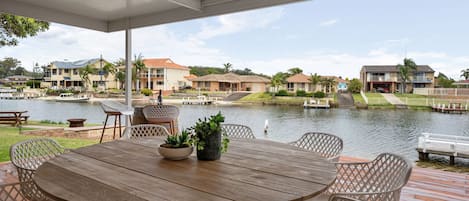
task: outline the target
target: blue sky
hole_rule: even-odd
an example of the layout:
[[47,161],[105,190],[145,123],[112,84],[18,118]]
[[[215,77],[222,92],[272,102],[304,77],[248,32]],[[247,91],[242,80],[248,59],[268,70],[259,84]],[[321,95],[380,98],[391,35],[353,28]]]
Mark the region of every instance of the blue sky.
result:
[[[146,58],[171,57],[174,62],[184,65],[220,66],[228,61],[236,68],[251,68],[253,71],[271,75],[292,67],[300,67],[307,73],[317,73],[323,75],[336,75],[350,78],[359,76],[360,66],[376,64],[398,64],[405,55],[415,60],[417,64],[428,64],[437,71],[458,79],[462,68],[469,68],[469,29],[467,25],[469,1],[463,0],[391,0],[317,0],[245,12],[195,20],[137,29],[133,30],[133,54],[141,53]],[[74,60],[98,57],[102,53],[104,58],[111,61],[124,57],[124,32],[104,33],[52,23],[50,30],[35,37],[21,40],[19,47],[0,47],[0,57],[14,57],[20,59],[25,67],[31,69],[32,63],[46,64],[56,60]]]

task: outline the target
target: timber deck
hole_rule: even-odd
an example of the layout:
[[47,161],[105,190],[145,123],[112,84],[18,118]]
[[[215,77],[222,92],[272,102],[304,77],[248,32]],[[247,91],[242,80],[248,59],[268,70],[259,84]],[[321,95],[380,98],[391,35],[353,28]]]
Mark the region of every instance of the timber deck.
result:
[[[401,201],[469,201],[469,174],[449,172],[427,168],[414,167],[409,181],[403,189],[401,193]],[[17,181],[15,174],[16,172],[12,165],[8,162],[0,163],[0,184],[13,182]],[[339,161],[348,162],[366,161],[367,160],[349,157],[341,157]]]

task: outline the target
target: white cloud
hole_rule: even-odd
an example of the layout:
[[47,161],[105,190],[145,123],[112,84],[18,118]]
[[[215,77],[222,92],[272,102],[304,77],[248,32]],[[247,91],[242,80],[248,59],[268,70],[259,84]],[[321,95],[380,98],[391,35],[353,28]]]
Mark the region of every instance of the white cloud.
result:
[[[202,25],[201,31],[195,35],[196,38],[204,40],[219,36],[237,33],[240,32],[252,29],[260,28],[264,28],[270,25],[274,22],[280,19],[284,14],[284,9],[280,7],[275,7],[257,11],[250,11],[232,14],[223,15],[216,18],[216,24],[210,24],[206,23]],[[277,28],[274,25],[273,29]]]
[[330,20],[323,21],[318,25],[323,26],[330,26],[334,25],[340,21],[337,19],[332,19]]

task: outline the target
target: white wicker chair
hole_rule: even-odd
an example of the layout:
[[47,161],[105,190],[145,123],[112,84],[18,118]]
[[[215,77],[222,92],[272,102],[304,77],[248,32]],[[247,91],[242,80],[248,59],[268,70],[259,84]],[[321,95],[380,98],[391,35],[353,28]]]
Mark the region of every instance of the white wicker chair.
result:
[[177,133],[177,124],[179,113],[179,108],[175,106],[171,105],[146,105],[142,110],[143,113],[145,118],[149,123],[154,124],[165,124],[169,125],[169,131],[172,135]]
[[337,136],[331,134],[318,132],[309,132],[304,134],[301,138],[296,141],[289,143],[290,144],[308,151],[315,152],[326,158],[331,161],[337,162],[343,149],[343,143],[342,139]]
[[51,139],[45,138],[36,138],[16,143],[10,147],[10,156],[12,163],[17,169],[19,179],[20,183],[20,187],[22,195],[29,200],[46,200],[48,199],[38,188],[35,184],[32,179],[37,168],[41,165],[46,161],[59,155],[67,151],[55,141]]
[[394,154],[384,153],[377,156],[374,160],[369,162],[347,163],[337,163],[338,173],[337,177],[334,183],[329,187],[325,193],[327,195],[331,195],[330,200],[340,201],[345,200],[382,201],[399,201],[401,189],[408,181],[411,173],[412,167],[411,163],[406,160],[402,157]]
[[134,125],[129,127],[125,129],[124,133],[130,132],[130,139],[136,139],[145,137],[158,136],[166,136],[170,134],[166,128],[164,126],[152,124],[141,124],[139,125]]
[[222,131],[226,133],[229,138],[240,138],[255,139],[252,129],[247,126],[243,125],[235,124],[222,124]]

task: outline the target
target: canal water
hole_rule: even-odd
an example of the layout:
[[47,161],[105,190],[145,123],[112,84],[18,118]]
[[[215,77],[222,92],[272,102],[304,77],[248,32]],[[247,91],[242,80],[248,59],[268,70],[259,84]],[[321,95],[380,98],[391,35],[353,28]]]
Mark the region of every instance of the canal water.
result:
[[[412,161],[417,159],[416,149],[418,136],[423,132],[438,133],[443,134],[469,136],[469,115],[443,114],[425,111],[401,110],[367,110],[345,109],[317,110],[291,106],[228,106],[212,105],[208,106],[194,105],[180,105],[180,111],[179,124],[181,128],[188,128],[200,118],[215,114],[220,110],[226,118],[225,123],[234,123],[247,125],[252,128],[257,138],[266,139],[283,142],[289,142],[298,139],[303,133],[311,131],[326,132],[340,136],[344,141],[344,155],[371,159],[383,152],[390,152],[403,155]],[[105,116],[99,104],[79,103],[65,103],[52,101],[34,100],[0,100],[0,111],[11,110],[27,110],[31,120],[48,120],[65,122],[70,118],[86,118],[88,123],[103,123]],[[264,134],[263,130],[266,119],[269,123],[268,133]]]

